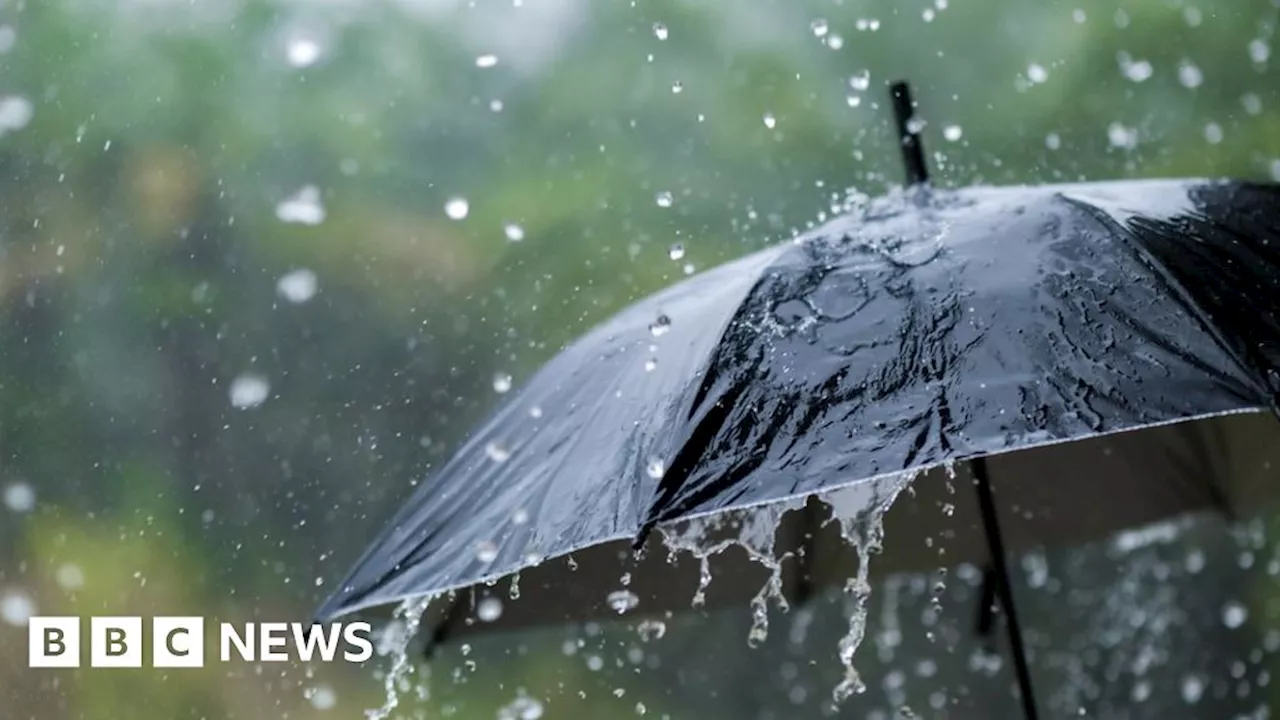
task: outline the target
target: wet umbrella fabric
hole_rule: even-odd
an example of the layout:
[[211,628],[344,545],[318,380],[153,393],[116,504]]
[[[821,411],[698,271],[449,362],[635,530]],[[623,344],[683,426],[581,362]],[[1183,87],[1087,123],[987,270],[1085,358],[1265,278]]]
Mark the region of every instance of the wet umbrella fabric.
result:
[[[837,219],[806,237],[722,266],[636,304],[563,351],[526,384],[395,517],[318,614],[329,617],[423,593],[470,586],[553,557],[615,541],[630,543],[653,524],[816,493],[909,470],[1036,447],[1038,452],[1001,455],[988,461],[992,487],[1009,511],[1000,518],[1009,547],[1076,540],[1197,508],[1252,507],[1270,495],[1275,479],[1259,459],[1279,438],[1266,415],[1159,428],[1170,423],[1273,408],[1280,379],[1280,189],[1273,185],[1146,180],[1142,182],[933,192],[872,205],[859,214]],[[958,537],[950,560],[983,555],[981,538],[968,553]],[[1156,427],[1147,432],[1102,438],[1116,432]]]

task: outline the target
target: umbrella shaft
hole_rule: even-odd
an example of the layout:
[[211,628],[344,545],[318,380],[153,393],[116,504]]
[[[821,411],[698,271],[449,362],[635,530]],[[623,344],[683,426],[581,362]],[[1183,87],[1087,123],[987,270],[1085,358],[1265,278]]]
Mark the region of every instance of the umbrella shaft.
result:
[[1014,603],[1012,588],[996,511],[989,480],[985,458],[978,458],[971,463],[976,482],[983,523],[995,578],[996,593],[1005,612],[1008,632],[1025,720],[1037,720],[1038,717],[1024,645]]

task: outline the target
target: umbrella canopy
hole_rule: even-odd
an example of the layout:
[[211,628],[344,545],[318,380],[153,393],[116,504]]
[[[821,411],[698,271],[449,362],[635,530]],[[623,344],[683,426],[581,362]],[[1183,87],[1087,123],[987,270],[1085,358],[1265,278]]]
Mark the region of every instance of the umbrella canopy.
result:
[[[931,567],[976,559],[997,571],[1028,718],[1035,714],[1003,557],[1005,549],[1082,539],[1205,507],[1233,514],[1272,496],[1280,435],[1273,416],[1280,379],[1280,186],[1218,181],[1162,180],[938,191],[922,186],[865,205],[798,239],[719,267],[633,305],[558,354],[474,434],[435,478],[420,487],[318,612],[321,619],[450,588],[480,588],[463,603],[473,611],[486,583],[529,567],[525,587],[556,587],[556,595],[514,607],[506,623],[564,619],[637,605],[654,611],[677,583],[658,551],[634,558],[653,527],[673,526],[674,547],[717,549],[706,517],[750,507],[774,508],[729,531],[749,552],[736,562],[762,565],[773,572],[765,593],[803,597],[813,586],[859,573],[857,586],[865,585],[866,552],[878,544],[879,516],[915,474],[911,502],[900,503],[885,522],[897,539],[879,566],[884,569]],[[475,622],[455,605],[432,619],[438,636]],[[907,132],[908,177],[923,178],[918,141]],[[841,523],[827,524],[810,495],[821,495]],[[785,569],[776,560],[785,551],[804,557]],[[577,569],[546,561],[573,552]],[[738,598],[743,587],[713,586],[726,597]],[[774,525],[786,508],[798,508],[773,534]],[[863,558],[856,562],[844,548],[849,539]],[[900,123],[911,108],[900,93]]]
[[[805,237],[712,270],[636,304],[563,351],[473,435],[436,477],[419,488],[319,612],[324,617],[503,576],[545,559],[617,540],[629,544],[655,523],[802,496],[878,477],[960,460],[1212,416],[1271,408],[1280,378],[1280,189],[1271,185],[1147,180],[1143,182],[934,192],[873,205],[858,215],[839,218]],[[1220,421],[992,459],[992,482],[1006,504],[1028,509],[1011,515],[1006,533],[1014,546],[1124,527],[1195,507],[1256,502],[1274,483],[1267,469],[1247,463],[1253,449],[1266,450],[1277,436],[1268,432],[1227,432]],[[1270,419],[1240,419],[1251,431]],[[1017,499],[1013,485],[1037,498]]]

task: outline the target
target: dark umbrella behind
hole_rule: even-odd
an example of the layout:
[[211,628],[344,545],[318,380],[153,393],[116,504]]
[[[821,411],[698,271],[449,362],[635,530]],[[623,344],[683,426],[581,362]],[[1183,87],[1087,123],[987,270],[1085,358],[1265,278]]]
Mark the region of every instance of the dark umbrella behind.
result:
[[[935,192],[921,186],[829,223],[805,237],[717,268],[632,306],[558,355],[469,440],[437,477],[420,488],[321,609],[323,618],[426,593],[473,586],[572,552],[583,566],[575,575],[548,561],[524,574],[529,593],[558,589],[505,620],[561,619],[604,608],[620,574],[630,568],[639,603],[669,596],[674,583],[656,551],[636,563],[626,550],[659,524],[822,493],[844,518],[883,508],[901,486],[900,473],[935,468],[913,484],[916,497],[887,518],[894,542],[881,567],[928,567],[970,559],[991,563],[992,587],[1001,591],[1027,716],[1035,713],[1002,551],[1081,539],[1190,510],[1250,508],[1273,493],[1272,454],[1280,436],[1270,415],[1229,415],[1274,408],[1280,343],[1280,189],[1273,185],[1173,180]],[[852,570],[830,535],[819,532],[812,506],[780,530],[778,550],[805,548],[803,568],[783,581],[792,596]],[[912,179],[922,179],[923,164],[913,128],[904,144]],[[900,123],[907,129],[910,100],[899,90]],[[986,457],[960,466],[953,482],[940,467]],[[978,493],[952,491],[973,481]]]

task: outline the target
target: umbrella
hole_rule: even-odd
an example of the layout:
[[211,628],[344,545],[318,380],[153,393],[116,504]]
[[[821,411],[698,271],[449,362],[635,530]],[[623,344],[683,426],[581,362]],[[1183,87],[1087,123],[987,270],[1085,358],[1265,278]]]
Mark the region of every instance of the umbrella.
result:
[[[657,551],[635,555],[656,528],[675,526],[673,546],[718,549],[707,535],[718,512],[763,507],[766,531],[749,522],[732,530],[749,550],[742,562],[768,568],[767,596],[799,597],[858,568],[852,592],[866,592],[866,556],[878,548],[882,515],[913,473],[911,501],[896,504],[883,523],[896,541],[876,564],[886,570],[976,559],[988,567],[989,588],[1004,612],[1025,717],[1037,714],[1005,553],[1047,543],[1069,543],[1196,509],[1236,513],[1272,496],[1280,359],[1280,186],[1226,181],[1161,180],[946,191],[929,188],[910,92],[898,83],[892,91],[909,179],[905,191],[863,206],[799,238],[713,269],[635,304],[564,349],[504,404],[400,510],[317,614],[322,619],[419,595],[467,588],[473,604],[493,580],[525,569],[525,586],[554,587],[556,593],[503,620],[565,619],[591,608],[629,609],[669,595],[676,580]],[[438,637],[465,627],[457,609],[465,597],[431,618]],[[839,523],[823,524],[814,496],[822,493]],[[860,632],[855,626],[839,652],[848,666]],[[578,570],[550,560],[571,554]],[[722,596],[735,598],[740,588],[723,585]],[[855,561],[835,535],[852,541]],[[771,533],[784,508],[794,511]],[[783,550],[799,559],[780,566]]]

